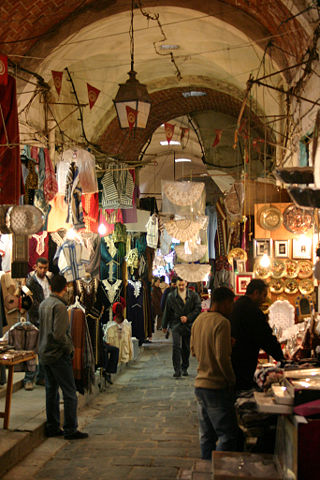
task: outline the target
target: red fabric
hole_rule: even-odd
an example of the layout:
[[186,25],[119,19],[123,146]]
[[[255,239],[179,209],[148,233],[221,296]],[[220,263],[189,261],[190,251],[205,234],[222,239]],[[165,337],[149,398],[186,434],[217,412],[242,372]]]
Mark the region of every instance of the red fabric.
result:
[[0,204],[19,204],[19,198],[21,194],[22,177],[19,144],[18,114],[16,96],[16,84],[15,80],[12,76],[8,75],[8,86],[0,85],[0,104],[5,124],[4,128],[2,117],[0,113],[0,145],[7,144],[6,131],[8,138],[9,144],[15,144],[9,147],[5,146],[0,146]]
[[98,224],[99,214],[99,206],[98,193],[90,193],[86,194],[82,194],[81,200],[82,202],[83,211],[85,227],[85,231],[89,232],[98,233],[98,228],[99,222]]
[[0,55],[0,84],[6,86],[8,83],[8,60],[7,56],[4,55]]
[[[43,251],[39,250],[40,246],[39,247],[38,244],[37,238],[33,237],[34,236],[29,237],[29,250],[28,271],[29,273],[35,269],[36,262],[39,257],[43,257],[48,259],[49,249],[49,235],[47,232],[43,232],[42,235],[44,237],[44,241],[43,245],[44,249]],[[41,253],[36,252],[38,246],[38,250],[39,251],[41,251]]]
[[44,149],[45,157],[45,178],[43,186],[44,191],[44,195],[47,202],[48,203],[52,200],[57,193],[58,191],[58,186],[54,169],[53,165],[50,158],[48,149]]
[[62,85],[63,72],[61,71],[51,71],[53,80],[56,90],[59,96],[61,91]]
[[166,138],[169,145],[173,137],[174,133],[175,125],[169,123],[165,123],[164,125],[166,136]]
[[90,109],[91,110],[96,102],[98,97],[100,93],[100,90],[87,83],[88,96]]

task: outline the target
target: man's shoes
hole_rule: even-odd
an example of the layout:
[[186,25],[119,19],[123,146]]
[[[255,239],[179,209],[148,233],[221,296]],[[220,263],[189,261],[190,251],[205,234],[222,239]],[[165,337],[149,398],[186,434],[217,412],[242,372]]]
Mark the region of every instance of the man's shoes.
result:
[[33,382],[29,381],[27,381],[24,385],[24,389],[27,391],[32,391],[34,389],[34,385]]
[[43,379],[38,379],[40,380],[36,380],[36,385],[45,386],[45,380]]
[[72,440],[88,438],[88,433],[80,432],[81,431],[77,431],[71,434],[64,434],[64,438],[67,440]]
[[51,431],[46,429],[48,428],[45,428],[45,436],[49,438],[53,437],[57,437],[64,436],[64,431],[60,429],[56,431]]
[[182,373],[183,376],[188,376],[188,371],[187,370],[183,370]]
[[105,379],[108,383],[112,385],[113,383],[111,379],[111,374],[104,372],[103,375]]
[[182,377],[181,376],[181,372],[175,372],[173,375],[173,377],[178,378]]

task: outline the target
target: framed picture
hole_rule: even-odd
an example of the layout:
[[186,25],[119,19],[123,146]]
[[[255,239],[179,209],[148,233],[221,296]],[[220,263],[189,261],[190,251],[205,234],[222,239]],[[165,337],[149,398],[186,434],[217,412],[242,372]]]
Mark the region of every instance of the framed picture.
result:
[[244,260],[236,260],[236,272],[239,273],[245,273],[246,269],[246,261]]
[[253,278],[253,273],[247,273],[241,274],[243,273],[237,273],[235,279],[235,294],[238,295],[245,295],[247,287],[247,286],[251,281]]
[[289,256],[289,240],[275,240],[274,251],[274,256],[280,258],[288,258]]
[[303,237],[305,238],[297,238],[293,239],[292,244],[292,258],[297,259],[311,259],[312,253],[312,239],[307,237]]
[[271,256],[272,239],[255,239],[254,242],[254,256],[257,257],[263,256],[265,254],[269,256]]

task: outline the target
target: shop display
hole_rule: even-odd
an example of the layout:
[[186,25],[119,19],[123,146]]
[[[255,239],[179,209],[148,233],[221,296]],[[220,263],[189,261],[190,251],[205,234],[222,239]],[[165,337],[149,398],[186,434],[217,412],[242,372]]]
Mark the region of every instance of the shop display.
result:
[[283,223],[286,229],[290,232],[296,234],[302,234],[308,231],[312,227],[313,221],[313,216],[307,211],[293,205],[289,205],[285,210],[283,216]]
[[260,226],[265,230],[267,230],[272,231],[277,229],[281,226],[283,219],[282,215],[279,209],[273,206],[267,206],[262,208],[258,214]]

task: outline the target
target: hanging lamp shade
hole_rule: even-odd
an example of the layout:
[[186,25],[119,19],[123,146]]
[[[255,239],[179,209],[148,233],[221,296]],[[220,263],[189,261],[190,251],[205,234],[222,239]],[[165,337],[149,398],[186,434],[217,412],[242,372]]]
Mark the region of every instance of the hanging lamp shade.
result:
[[132,70],[128,72],[129,78],[124,84],[119,84],[119,89],[115,98],[113,101],[115,106],[120,126],[121,129],[130,128],[146,128],[151,106],[151,100],[146,85],[140,83],[136,78],[136,72]]

